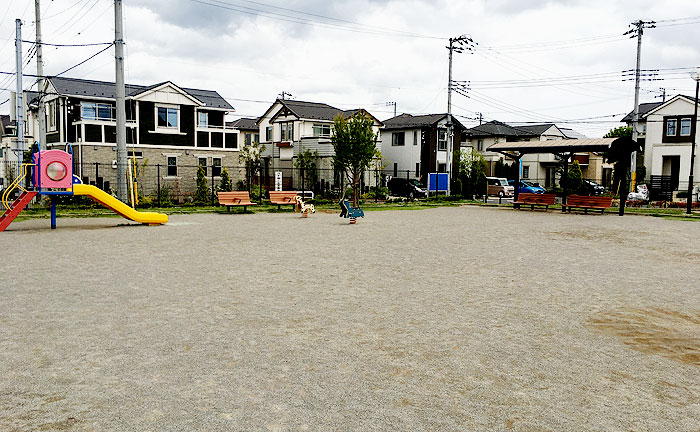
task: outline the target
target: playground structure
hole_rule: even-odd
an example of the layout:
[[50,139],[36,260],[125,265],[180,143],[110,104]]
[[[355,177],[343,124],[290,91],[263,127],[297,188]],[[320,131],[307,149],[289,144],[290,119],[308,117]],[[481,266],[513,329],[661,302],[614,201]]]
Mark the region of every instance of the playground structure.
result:
[[[160,225],[168,222],[168,216],[164,214],[151,212],[139,212],[109,194],[94,186],[82,184],[81,179],[72,173],[72,148],[68,144],[67,151],[55,150],[48,150],[32,153],[32,163],[21,164],[19,176],[3,191],[1,201],[5,211],[0,218],[0,232],[4,231],[10,224],[27,206],[37,195],[44,195],[51,198],[51,229],[56,229],[56,196],[86,196],[127,219],[149,225]],[[15,190],[20,192],[19,196],[11,202],[10,200]]]
[[362,209],[358,207],[356,208],[352,207],[346,199],[342,199],[340,202],[341,212],[339,216],[350,219],[350,224],[356,224],[358,216],[364,218],[364,213]]
[[306,204],[303,200],[301,196],[297,195],[295,198],[296,203],[295,210],[296,211],[297,206],[301,214],[304,218],[308,217],[309,212],[314,213],[315,213],[315,208],[314,204]]

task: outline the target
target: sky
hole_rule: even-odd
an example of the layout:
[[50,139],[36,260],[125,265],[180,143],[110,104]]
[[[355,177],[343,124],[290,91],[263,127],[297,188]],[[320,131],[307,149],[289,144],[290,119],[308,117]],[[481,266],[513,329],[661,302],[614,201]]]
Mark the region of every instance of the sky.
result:
[[[392,117],[395,103],[397,113],[423,114],[447,112],[448,65],[448,39],[463,36],[474,40],[464,52],[454,54],[452,79],[460,89],[451,96],[453,113],[467,128],[492,119],[514,124],[551,123],[572,128],[592,138],[620,125],[619,120],[634,107],[634,81],[628,71],[635,69],[637,40],[624,35],[634,20],[655,21],[657,27],[644,29],[641,63],[645,80],[641,82],[640,102],[661,101],[663,87],[667,97],[695,92],[689,70],[700,65],[700,0],[469,0],[455,1],[433,0],[359,0],[337,1],[305,0],[124,0],[127,83],[148,85],[169,80],[181,87],[217,90],[235,109],[229,119],[260,116],[283,91],[298,100],[322,102],[344,109],[363,107],[381,120]],[[41,0],[43,43],[76,45],[113,42],[114,38],[114,8],[112,0]],[[61,76],[114,82],[114,50],[107,45],[54,47],[44,46],[44,74],[57,75],[107,47],[108,49]],[[34,0],[3,0],[0,6],[0,72],[15,72],[15,18],[23,19],[23,40],[35,41]],[[36,74],[36,57],[31,43],[23,43],[25,74]],[[8,99],[16,77],[0,73],[0,103]],[[0,113],[9,113],[12,100],[0,105]],[[35,82],[29,76],[23,82],[25,89]]]

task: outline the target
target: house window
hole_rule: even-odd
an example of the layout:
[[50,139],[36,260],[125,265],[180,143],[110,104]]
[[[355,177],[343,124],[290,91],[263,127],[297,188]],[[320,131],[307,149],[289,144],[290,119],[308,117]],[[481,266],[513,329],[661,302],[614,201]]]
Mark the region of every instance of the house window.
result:
[[418,145],[418,132],[419,131],[415,130],[413,132],[413,145]]
[[46,110],[48,131],[57,131],[57,123],[56,121],[57,117],[56,102],[52,101],[47,104],[48,106]]
[[523,166],[522,169],[522,178],[524,179],[528,179],[529,177],[530,171],[530,167],[528,166]]
[[167,157],[167,176],[171,177],[175,177],[178,175],[177,166],[177,157],[172,156],[168,156],[170,157]]
[[442,173],[446,172],[446,164],[442,163],[439,163],[438,166],[438,172]]
[[245,133],[244,136],[244,145],[246,146],[250,146],[252,143],[252,134],[248,133]]
[[198,159],[198,166],[202,168],[206,177],[207,173],[207,158],[205,157],[201,157],[199,158]]
[[253,137],[254,144],[255,143],[259,143],[259,133],[255,133]]
[[666,131],[666,136],[676,136],[677,132],[677,119],[669,119],[667,120]]
[[211,175],[215,177],[217,177],[221,176],[222,168],[222,159],[218,157],[213,157],[212,160]]
[[293,141],[294,139],[294,123],[292,122],[285,122],[280,124],[281,134],[281,141]]
[[438,150],[444,151],[447,150],[447,131],[445,130],[438,130]]
[[477,151],[483,151],[484,149],[484,144],[483,139],[479,139],[477,142]]
[[199,127],[204,127],[204,128],[208,127],[208,113],[203,112],[199,112],[198,115],[198,123]]
[[331,125],[329,124],[313,124],[313,136],[316,137],[330,137],[331,135]]
[[169,107],[157,107],[157,126],[163,128],[178,128],[178,123],[179,111],[177,108]]
[[395,132],[393,133],[392,134],[392,146],[404,146],[405,142],[405,133],[403,132]]
[[691,134],[691,118],[682,118],[680,121],[680,135],[683,136],[690,136]]
[[112,114],[112,106],[108,104],[99,103],[81,102],[81,120],[113,120],[114,118]]
[[396,163],[394,163],[393,168],[393,176],[396,177],[398,176],[398,164]]
[[416,163],[415,168],[415,175],[416,177],[420,177],[420,163]]
[[272,137],[272,133],[273,129],[271,126],[267,126],[269,127],[266,127],[266,142],[271,142],[273,138]]

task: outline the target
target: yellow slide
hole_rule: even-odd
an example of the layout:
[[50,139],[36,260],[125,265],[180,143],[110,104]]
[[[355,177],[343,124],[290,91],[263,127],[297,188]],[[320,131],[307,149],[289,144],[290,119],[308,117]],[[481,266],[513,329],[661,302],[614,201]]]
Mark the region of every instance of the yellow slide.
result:
[[126,218],[140,223],[152,225],[164,224],[168,222],[168,217],[166,214],[151,212],[141,212],[137,211],[110,195],[95,186],[80,184],[74,184],[72,188],[74,195],[83,195],[88,197]]

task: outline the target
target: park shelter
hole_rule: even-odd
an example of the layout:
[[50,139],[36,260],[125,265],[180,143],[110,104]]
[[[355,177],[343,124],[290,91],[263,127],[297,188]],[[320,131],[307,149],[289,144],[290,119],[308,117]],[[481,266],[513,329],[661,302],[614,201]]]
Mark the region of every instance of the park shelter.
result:
[[[561,158],[564,170],[563,177],[567,177],[568,173],[569,159],[573,160],[574,154],[583,152],[606,153],[614,161],[621,161],[626,168],[629,163],[631,152],[640,150],[638,144],[629,137],[622,137],[618,138],[576,139],[568,139],[507,142],[499,143],[492,146],[488,150],[501,153],[519,163],[524,154],[545,153],[554,154]],[[565,205],[568,194],[566,180],[563,184],[563,202]],[[520,173],[518,169],[515,185],[520,183]],[[515,201],[518,201],[518,187],[515,187]],[[624,206],[624,197],[621,197],[621,206]],[[626,186],[622,185],[621,190],[626,190]]]

